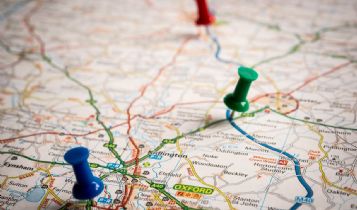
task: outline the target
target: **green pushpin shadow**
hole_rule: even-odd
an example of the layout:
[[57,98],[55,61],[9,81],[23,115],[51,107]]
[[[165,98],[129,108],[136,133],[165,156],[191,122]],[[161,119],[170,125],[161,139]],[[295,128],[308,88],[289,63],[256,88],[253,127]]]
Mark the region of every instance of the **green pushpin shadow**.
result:
[[238,82],[233,93],[231,93],[227,94],[224,98],[224,102],[228,108],[229,108],[234,111],[241,112],[246,112],[249,108],[249,103],[247,99],[248,92],[252,82],[256,80],[258,77],[258,73],[253,69],[241,66],[238,69],[238,73],[240,77]]

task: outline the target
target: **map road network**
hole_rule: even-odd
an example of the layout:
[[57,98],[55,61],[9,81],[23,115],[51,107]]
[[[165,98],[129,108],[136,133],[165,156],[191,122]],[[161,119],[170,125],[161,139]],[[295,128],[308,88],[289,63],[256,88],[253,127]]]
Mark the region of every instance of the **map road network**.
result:
[[[251,209],[273,210],[286,209],[357,209],[357,181],[356,176],[357,152],[357,64],[357,2],[345,0],[331,1],[266,1],[214,0],[208,1],[216,22],[208,27],[195,25],[197,7],[194,0],[167,1],[161,0],[121,1],[47,0],[5,0],[0,2],[0,203],[0,209]],[[66,163],[63,156],[69,149],[80,146],[90,149],[89,164],[94,174],[104,182],[104,191],[93,200],[81,201],[73,199],[72,188],[76,180],[71,165]],[[224,95],[233,91],[238,80],[237,69],[241,66],[253,68],[260,74],[248,93],[249,111],[232,116],[223,102]]]

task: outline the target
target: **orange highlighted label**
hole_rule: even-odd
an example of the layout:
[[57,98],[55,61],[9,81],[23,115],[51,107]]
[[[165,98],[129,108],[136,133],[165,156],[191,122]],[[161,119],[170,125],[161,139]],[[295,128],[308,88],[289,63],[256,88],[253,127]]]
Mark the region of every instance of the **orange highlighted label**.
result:
[[288,164],[288,160],[281,159],[278,161],[278,165],[287,165]]
[[197,193],[187,192],[181,191],[177,191],[176,194],[176,196],[188,198],[197,199],[201,199],[202,197],[203,196]]

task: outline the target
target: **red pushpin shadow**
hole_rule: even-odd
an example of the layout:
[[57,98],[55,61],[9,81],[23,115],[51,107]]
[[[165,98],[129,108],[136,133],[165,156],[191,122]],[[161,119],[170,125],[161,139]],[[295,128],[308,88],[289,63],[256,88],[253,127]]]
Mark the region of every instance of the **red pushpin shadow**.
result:
[[210,12],[208,8],[208,5],[206,0],[195,0],[198,8],[198,19],[196,20],[196,24],[199,25],[210,25],[215,22],[215,18]]

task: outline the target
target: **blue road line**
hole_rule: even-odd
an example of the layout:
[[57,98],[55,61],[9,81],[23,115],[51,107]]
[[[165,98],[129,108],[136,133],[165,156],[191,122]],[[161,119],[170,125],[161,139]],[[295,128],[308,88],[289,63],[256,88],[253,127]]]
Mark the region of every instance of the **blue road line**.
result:
[[[264,147],[284,155],[294,162],[295,173],[297,177],[297,178],[301,184],[305,189],[307,191],[306,198],[312,198],[313,194],[313,192],[311,188],[304,179],[302,175],[301,174],[301,170],[299,161],[292,155],[282,150],[276,148],[264,143],[259,142],[259,141],[249,134],[243,130],[235,123],[230,115],[230,110],[227,110],[226,114],[226,118],[234,128],[238,131],[243,135],[252,141]],[[289,209],[294,210],[295,210],[299,208],[302,204],[297,202]]]
[[223,63],[229,64],[233,64],[239,66],[241,66],[241,64],[237,62],[231,60],[227,60],[221,57],[221,46],[217,36],[214,35],[211,31],[209,27],[206,27],[206,32],[214,43],[215,43],[216,47],[215,58],[219,61]]

